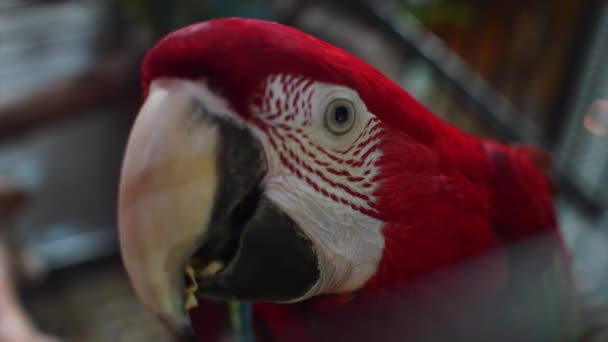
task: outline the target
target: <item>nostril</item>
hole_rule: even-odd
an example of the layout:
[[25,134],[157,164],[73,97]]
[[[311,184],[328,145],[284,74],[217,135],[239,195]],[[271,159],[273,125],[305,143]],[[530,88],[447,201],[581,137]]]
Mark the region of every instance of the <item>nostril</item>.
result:
[[206,119],[210,118],[210,114],[207,107],[202,101],[202,100],[195,96],[191,96],[190,99],[191,112],[195,114],[198,118],[205,119]]

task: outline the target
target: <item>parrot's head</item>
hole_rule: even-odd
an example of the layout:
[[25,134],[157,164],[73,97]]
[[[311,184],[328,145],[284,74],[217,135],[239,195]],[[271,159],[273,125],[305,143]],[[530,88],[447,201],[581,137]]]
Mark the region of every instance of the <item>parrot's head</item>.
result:
[[[398,251],[387,252],[387,245],[404,237],[384,228],[388,222],[399,220],[403,233],[420,218],[438,222],[433,210],[467,210],[451,202],[442,189],[460,185],[436,170],[456,170],[467,162],[457,154],[448,155],[441,152],[440,141],[448,135],[452,151],[458,151],[470,141],[429,113],[402,89],[372,67],[347,52],[290,27],[262,20],[227,18],[191,25],[168,35],[147,53],[141,73],[146,98],[134,125],[125,156],[120,185],[119,214],[121,251],[131,282],[141,301],[177,332],[188,325],[186,287],[197,296],[281,303],[301,302],[314,296],[355,292],[369,285],[371,280],[382,276],[379,269],[409,268],[390,260]],[[464,196],[468,207],[484,207],[484,193],[468,197],[465,185],[455,196]],[[468,173],[467,184],[475,182],[476,172]],[[418,212],[418,201],[433,209]],[[472,239],[484,240],[483,233]]]

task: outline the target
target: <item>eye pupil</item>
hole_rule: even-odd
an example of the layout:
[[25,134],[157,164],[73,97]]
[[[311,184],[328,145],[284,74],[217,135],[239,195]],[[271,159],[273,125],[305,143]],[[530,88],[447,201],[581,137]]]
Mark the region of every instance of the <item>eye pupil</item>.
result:
[[335,108],[334,115],[334,121],[338,124],[343,124],[347,122],[348,122],[350,113],[347,107],[343,105],[340,105]]
[[334,135],[342,135],[350,131],[355,125],[357,114],[353,105],[350,101],[343,99],[338,99],[326,106],[325,119],[325,125]]

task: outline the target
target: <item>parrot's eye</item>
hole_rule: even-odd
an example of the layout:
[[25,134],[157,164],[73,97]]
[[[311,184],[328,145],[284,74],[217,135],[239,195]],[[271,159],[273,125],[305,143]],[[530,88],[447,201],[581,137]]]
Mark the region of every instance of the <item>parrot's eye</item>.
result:
[[332,133],[340,135],[347,133],[354,127],[356,116],[355,108],[350,101],[343,99],[339,99],[331,102],[327,108],[325,118],[326,126]]

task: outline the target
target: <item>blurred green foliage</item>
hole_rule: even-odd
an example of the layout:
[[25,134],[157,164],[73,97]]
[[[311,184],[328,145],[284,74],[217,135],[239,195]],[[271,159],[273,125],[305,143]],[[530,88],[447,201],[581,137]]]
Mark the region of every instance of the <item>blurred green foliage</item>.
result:
[[154,37],[159,37],[174,30],[190,24],[214,18],[235,16],[268,19],[272,19],[272,9],[270,0],[236,0],[232,1],[214,0],[183,0],[177,1],[155,0],[126,0],[127,5],[135,17],[151,32]]
[[449,25],[459,27],[466,27],[472,22],[476,20],[479,15],[479,6],[476,1],[466,0],[428,0],[424,1],[409,1],[404,4],[402,8],[402,13],[415,16],[419,20],[426,25],[432,26]]

